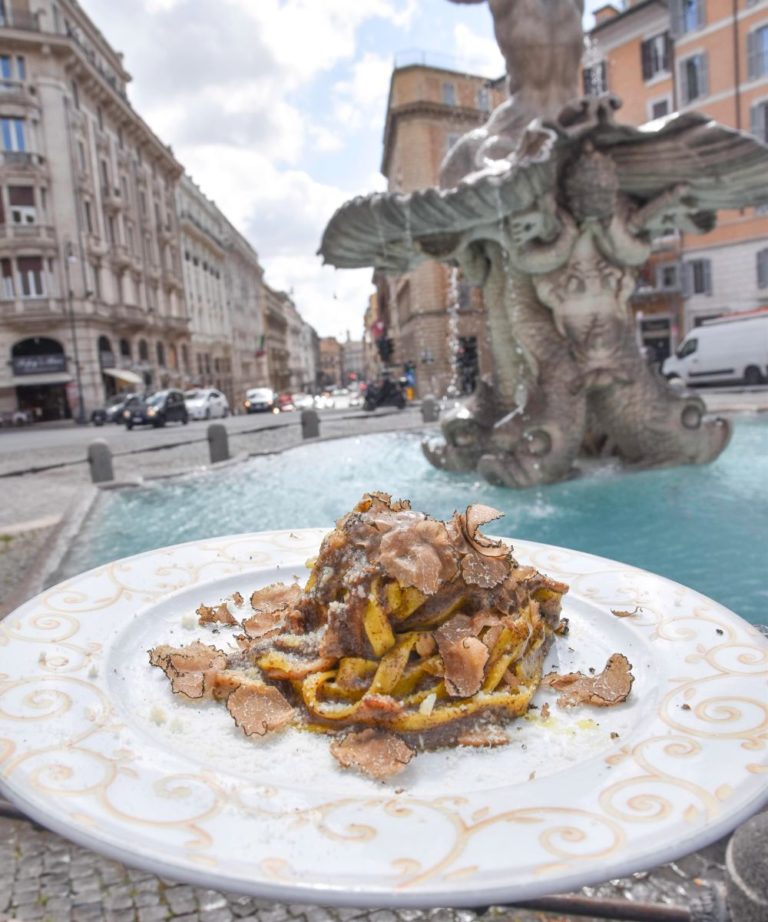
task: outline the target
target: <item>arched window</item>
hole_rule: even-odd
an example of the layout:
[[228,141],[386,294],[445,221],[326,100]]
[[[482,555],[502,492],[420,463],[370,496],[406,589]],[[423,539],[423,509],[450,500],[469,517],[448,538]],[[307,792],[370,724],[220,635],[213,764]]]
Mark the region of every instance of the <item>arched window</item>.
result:
[[122,337],[119,342],[119,350],[122,357],[130,359],[132,355],[130,341]]
[[159,366],[164,367],[166,363],[165,360],[165,348],[162,342],[157,341],[156,346],[157,362]]
[[149,362],[149,352],[147,340],[141,339],[138,345],[139,360],[142,362]]

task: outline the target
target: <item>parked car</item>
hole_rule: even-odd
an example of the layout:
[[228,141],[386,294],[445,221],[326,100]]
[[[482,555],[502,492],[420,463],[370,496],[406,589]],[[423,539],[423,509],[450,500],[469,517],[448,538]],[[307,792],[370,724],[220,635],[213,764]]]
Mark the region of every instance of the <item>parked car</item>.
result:
[[246,391],[246,395],[243,406],[247,413],[264,412],[272,412],[275,408],[275,392],[270,388],[252,388]]
[[333,408],[333,399],[330,393],[325,391],[314,397],[314,405],[316,409],[324,409]]
[[295,406],[293,402],[292,395],[288,393],[282,393],[277,396],[276,404],[278,409],[282,412],[286,412],[295,410]]
[[186,426],[189,416],[184,399],[184,395],[180,390],[170,389],[157,392],[148,397],[131,402],[123,412],[124,423],[129,430],[138,425],[151,425],[157,428],[164,426],[168,422],[180,422]]
[[99,426],[109,423],[119,423],[123,422],[123,412],[131,400],[138,399],[138,395],[131,393],[121,392],[107,399],[104,406],[93,410],[91,416],[91,421],[94,425]]
[[190,419],[226,418],[229,414],[229,405],[226,396],[216,389],[194,389],[185,392],[184,399]]
[[401,410],[405,407],[406,401],[403,387],[399,381],[386,377],[368,385],[365,393],[364,410],[372,411],[381,406],[394,406]]
[[676,351],[675,355],[667,358],[662,367],[662,372],[668,380],[679,379],[687,385],[742,382],[748,385],[757,385],[768,380],[768,312],[758,315],[724,318],[706,322],[689,332]]
[[314,407],[314,399],[311,394],[301,393],[292,394],[292,402],[296,410],[310,409]]

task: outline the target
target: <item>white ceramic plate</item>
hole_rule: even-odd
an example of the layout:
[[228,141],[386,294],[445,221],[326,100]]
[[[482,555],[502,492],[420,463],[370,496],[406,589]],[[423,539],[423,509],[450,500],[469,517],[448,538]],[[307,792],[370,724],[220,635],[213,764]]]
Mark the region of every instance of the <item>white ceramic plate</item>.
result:
[[[419,755],[393,783],[381,784],[340,770],[328,752],[328,738],[292,730],[257,743],[243,737],[221,705],[187,703],[172,695],[166,678],[147,663],[146,650],[160,642],[182,643],[211,634],[191,617],[197,605],[278,580],[305,579],[304,561],[317,550],[322,531],[305,530],[220,538],[150,552],[88,572],[39,596],[0,623],[0,778],[3,793],[39,822],[87,847],[176,880],[287,901],[362,906],[476,906],[533,898],[626,874],[696,850],[732,829],[768,801],[768,644],[755,629],[718,604],[663,578],[600,557],[528,542],[516,542],[516,557],[572,585],[563,607],[572,629],[551,651],[548,666],[561,670],[602,666],[613,651],[625,652],[637,678],[629,701],[616,709],[562,711],[551,693],[539,691],[536,704],[550,700],[551,716],[544,721],[536,710],[510,727],[511,745],[494,751],[451,751]],[[620,619],[610,612],[637,608],[637,614]]]

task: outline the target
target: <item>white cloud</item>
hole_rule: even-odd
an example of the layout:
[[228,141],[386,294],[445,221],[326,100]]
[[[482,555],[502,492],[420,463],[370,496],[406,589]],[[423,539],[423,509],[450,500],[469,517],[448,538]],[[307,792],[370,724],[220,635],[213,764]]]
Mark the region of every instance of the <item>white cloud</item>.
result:
[[334,87],[335,102],[334,106],[336,122],[348,130],[358,130],[362,127],[371,130],[382,130],[386,113],[386,106],[393,65],[391,56],[382,56],[369,52],[354,63],[349,80],[338,82]]
[[470,73],[478,73],[490,77],[499,77],[505,72],[505,64],[494,38],[487,38],[476,33],[463,23],[459,23],[454,28],[455,55],[460,66]]

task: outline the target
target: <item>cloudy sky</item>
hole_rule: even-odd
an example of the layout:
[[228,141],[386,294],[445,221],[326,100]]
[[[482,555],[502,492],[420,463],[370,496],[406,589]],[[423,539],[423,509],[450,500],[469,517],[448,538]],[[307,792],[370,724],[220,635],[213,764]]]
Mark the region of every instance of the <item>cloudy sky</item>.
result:
[[134,78],[128,92],[133,104],[162,140],[170,144],[190,175],[256,248],[270,285],[292,292],[300,312],[323,335],[361,337],[363,315],[371,289],[369,270],[337,271],[320,265],[316,252],[324,226],[336,208],[352,196],[386,188],[379,170],[385,108],[392,66],[425,51],[434,63],[491,76],[503,74],[503,63],[493,40],[491,17],[485,4],[460,6],[441,0],[120,0],[80,0],[83,7],[115,48],[125,53],[125,65]]

